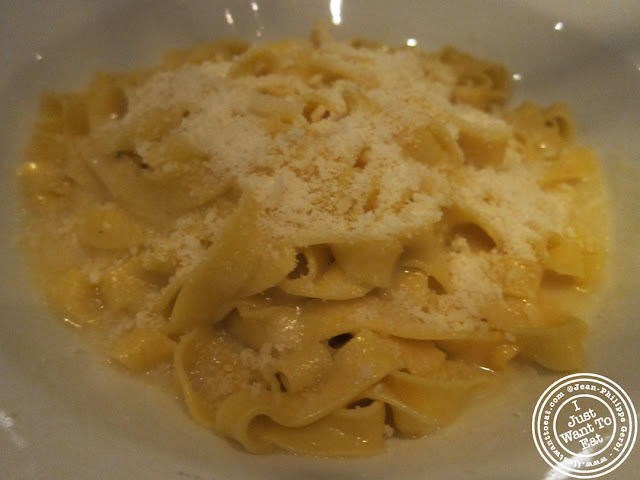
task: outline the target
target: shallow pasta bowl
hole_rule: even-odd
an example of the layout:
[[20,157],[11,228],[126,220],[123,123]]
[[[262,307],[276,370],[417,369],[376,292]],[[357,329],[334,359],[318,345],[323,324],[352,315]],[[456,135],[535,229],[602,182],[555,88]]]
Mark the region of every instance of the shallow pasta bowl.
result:
[[[307,35],[315,19],[324,18],[334,23],[336,37],[365,36],[386,42],[432,48],[451,43],[476,55],[501,61],[513,71],[517,98],[529,98],[543,105],[560,99],[571,105],[583,140],[600,152],[609,181],[615,220],[613,265],[610,283],[601,313],[591,329],[588,370],[614,379],[640,405],[640,382],[636,373],[640,328],[634,318],[640,311],[640,215],[638,190],[640,141],[634,130],[640,122],[640,44],[636,33],[640,10],[636,2],[585,2],[511,1],[468,2],[298,1],[251,2],[171,1],[89,3],[70,0],[45,2],[30,1],[4,5],[0,29],[4,49],[0,74],[0,156],[3,170],[1,248],[0,341],[0,476],[13,479],[130,477],[144,479],[301,478],[515,478],[542,478],[550,472],[531,440],[531,413],[539,396],[556,376],[543,374],[481,408],[474,409],[452,427],[424,439],[392,441],[386,454],[371,459],[331,460],[280,455],[254,456],[242,452],[191,422],[175,400],[105,364],[90,351],[74,331],[53,320],[32,287],[14,245],[18,204],[14,171],[35,114],[38,92],[44,89],[73,89],[82,87],[95,69],[123,70],[153,64],[165,50],[221,37],[238,36],[257,41]],[[615,473],[616,478],[632,478],[640,463],[636,450]]]

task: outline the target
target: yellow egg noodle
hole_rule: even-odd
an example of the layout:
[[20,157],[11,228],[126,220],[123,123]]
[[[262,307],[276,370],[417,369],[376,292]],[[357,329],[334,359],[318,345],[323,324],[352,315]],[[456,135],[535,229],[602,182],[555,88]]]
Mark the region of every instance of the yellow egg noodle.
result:
[[564,105],[541,108],[530,103],[508,108],[512,78],[503,67],[448,48],[432,54],[408,47],[395,48],[363,40],[339,41],[317,29],[308,39],[253,46],[240,41],[223,41],[167,54],[159,67],[127,74],[97,72],[84,92],[44,94],[26,161],[19,168],[25,195],[25,241],[51,301],[66,321],[98,334],[113,359],[134,372],[167,372],[195,420],[257,453],[278,450],[325,456],[366,456],[382,452],[388,436],[420,437],[452,422],[474,395],[512,365],[527,362],[556,370],[572,370],[582,366],[586,305],[601,281],[608,250],[607,212],[600,169],[591,151],[575,143],[573,123]]

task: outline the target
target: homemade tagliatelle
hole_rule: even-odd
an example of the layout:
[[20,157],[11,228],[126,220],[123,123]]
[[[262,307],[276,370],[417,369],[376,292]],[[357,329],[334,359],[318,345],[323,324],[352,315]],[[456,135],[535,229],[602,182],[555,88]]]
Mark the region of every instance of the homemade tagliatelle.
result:
[[128,74],[97,73],[83,92],[44,94],[39,118],[20,174],[25,194],[25,241],[50,299],[66,322],[98,335],[112,359],[134,372],[168,373],[194,419],[256,453],[278,450],[325,456],[363,456],[381,453],[387,436],[423,436],[453,421],[475,394],[512,365],[528,362],[555,370],[573,370],[582,366],[587,307],[603,276],[608,246],[607,212],[602,179],[592,151],[575,143],[573,123],[564,105],[508,107],[511,75],[502,67],[448,48],[432,54],[359,40],[335,41],[318,29],[309,39],[254,46],[238,41],[225,41],[167,54],[160,67]]

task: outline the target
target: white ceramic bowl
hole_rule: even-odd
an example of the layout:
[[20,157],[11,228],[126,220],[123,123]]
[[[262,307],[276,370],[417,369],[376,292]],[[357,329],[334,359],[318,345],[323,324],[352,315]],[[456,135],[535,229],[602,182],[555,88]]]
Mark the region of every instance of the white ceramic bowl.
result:
[[[591,334],[589,371],[610,377],[625,389],[636,405],[640,405],[639,349],[640,337],[640,174],[640,3],[634,0],[517,1],[513,0],[389,1],[344,0],[320,1],[286,0],[269,1],[165,0],[90,2],[82,0],[3,0],[0,20],[0,157],[2,170],[0,252],[0,478],[11,480],[147,479],[168,480],[267,479],[461,479],[566,478],[553,473],[537,453],[531,437],[531,413],[540,394],[555,377],[546,375],[512,390],[489,407],[477,410],[449,429],[424,439],[393,441],[387,454],[365,460],[328,460],[282,455],[254,456],[243,453],[225,441],[193,424],[175,400],[113,369],[89,353],[76,333],[50,318],[28,280],[13,246],[17,206],[14,170],[36,109],[39,90],[80,88],[95,69],[128,69],[152,64],[164,50],[218,37],[239,36],[257,40],[306,35],[316,18],[334,18],[338,37],[360,35],[399,45],[411,38],[427,49],[451,43],[476,55],[502,61],[518,76],[517,97],[544,103],[562,99],[571,105],[584,140],[601,151],[610,182],[616,218],[614,272],[607,300]],[[634,479],[640,466],[640,446],[610,478]]]

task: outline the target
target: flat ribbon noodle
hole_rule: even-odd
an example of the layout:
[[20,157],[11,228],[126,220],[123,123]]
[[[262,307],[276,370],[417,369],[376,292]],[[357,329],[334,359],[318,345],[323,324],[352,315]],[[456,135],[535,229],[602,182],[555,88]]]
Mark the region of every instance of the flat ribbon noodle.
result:
[[406,435],[413,436],[423,436],[451,422],[459,415],[475,389],[488,381],[489,375],[479,368],[451,361],[447,361],[440,369],[429,375],[423,376],[414,375],[400,371],[392,373],[377,386],[367,393],[367,397],[385,402],[391,406],[396,428]]
[[270,449],[269,440],[252,435],[250,426],[253,420],[261,416],[267,416],[273,421],[285,427],[300,427],[312,424],[351,402],[359,399],[363,392],[400,366],[393,344],[384,338],[370,331],[362,331],[357,335],[335,355],[333,367],[316,389],[296,393],[240,390],[224,399],[216,413],[216,426],[219,431],[243,444],[249,451],[258,452]]
[[[187,161],[176,161],[177,167],[167,171],[151,169],[134,151],[125,149],[114,151],[112,145],[106,146],[100,145],[98,141],[92,141],[85,146],[89,166],[113,197],[129,211],[155,222],[167,221],[177,213],[195,208],[213,200],[229,190],[234,183],[228,178],[215,178],[207,166],[202,153],[191,151],[185,143],[175,154],[194,159]],[[95,151],[106,152],[96,156]]]
[[384,449],[385,417],[385,404],[381,402],[373,402],[370,406],[354,408],[341,408],[312,424],[297,428],[286,427],[273,422],[267,417],[259,417],[253,420],[249,428],[251,435],[278,446],[280,448],[294,453],[332,457],[368,456],[382,453]]
[[295,255],[292,249],[275,245],[259,227],[257,223],[258,209],[256,202],[250,195],[244,195],[238,207],[227,223],[218,242],[211,247],[206,257],[185,280],[182,288],[177,296],[168,326],[170,333],[177,334],[184,333],[195,326],[205,323],[213,324],[223,319],[233,308],[237,300],[263,291],[276,285],[295,267]]

